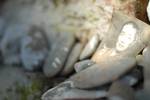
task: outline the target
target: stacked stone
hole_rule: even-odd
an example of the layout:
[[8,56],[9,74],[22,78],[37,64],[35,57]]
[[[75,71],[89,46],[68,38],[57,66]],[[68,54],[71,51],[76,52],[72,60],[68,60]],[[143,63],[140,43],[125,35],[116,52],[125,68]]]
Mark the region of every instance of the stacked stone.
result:
[[[140,69],[139,64],[136,62],[143,61],[147,61],[149,56],[148,49],[144,50],[143,49],[149,44],[150,36],[150,26],[139,20],[133,17],[130,17],[118,11],[113,12],[112,24],[107,34],[106,35],[108,36],[104,38],[98,47],[98,49],[96,49],[98,44],[100,40],[98,39],[97,34],[92,37],[84,48],[82,52],[81,53],[80,58],[82,61],[76,64],[75,65],[75,70],[77,73],[72,76],[67,80],[59,85],[47,91],[42,97],[43,100],[58,99],[99,99],[106,98],[109,100],[136,100],[135,93],[133,89],[135,89],[134,87],[142,81],[142,73]],[[148,73],[149,75],[149,70],[144,67],[145,70],[144,75],[145,73],[144,78],[147,81],[144,81],[144,89],[149,89],[148,87],[147,78],[149,78]],[[143,52],[143,59],[137,56],[142,50]],[[145,62],[144,64],[150,65]],[[92,60],[87,60],[90,58]],[[149,98],[149,96],[146,97]]]
[[[43,72],[46,77],[51,78],[56,77],[57,75],[70,78],[64,82],[46,92],[42,97],[43,100],[74,99],[92,99],[107,98],[110,100],[134,100],[133,87],[140,83],[143,77],[139,66],[143,66],[144,70],[144,94],[149,93],[149,60],[148,62],[149,54],[149,46],[148,48],[150,37],[150,27],[146,24],[132,17],[127,17],[130,16],[135,16],[141,19],[146,17],[142,13],[140,17],[136,13],[143,4],[136,8],[136,1],[134,0],[96,0],[82,0],[82,3],[88,2],[84,6],[79,3],[80,1],[69,0],[64,0],[60,2],[56,0],[55,6],[51,3],[55,1],[48,0],[36,2],[35,0],[32,1],[16,0],[17,2],[13,2],[14,0],[8,2],[4,8],[6,11],[0,20],[0,48],[4,64],[9,65],[21,65],[28,71],[32,71],[39,70]],[[118,10],[127,14],[127,15],[121,14]],[[76,14],[75,18],[71,16]],[[47,18],[51,18],[50,22]],[[146,98],[150,98],[148,94]],[[80,7],[83,8],[79,11]],[[48,14],[53,11],[54,13]],[[142,52],[142,55],[138,54]],[[11,8],[15,7],[15,9]],[[57,8],[57,10],[53,9]],[[142,9],[142,11],[146,9]]]

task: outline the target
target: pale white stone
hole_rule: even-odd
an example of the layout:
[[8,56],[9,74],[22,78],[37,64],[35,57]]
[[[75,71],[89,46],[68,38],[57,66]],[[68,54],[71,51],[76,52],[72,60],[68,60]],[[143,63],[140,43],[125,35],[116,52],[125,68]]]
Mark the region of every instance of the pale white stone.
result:
[[120,35],[118,39],[118,43],[117,41],[116,46],[117,50],[122,51],[128,48],[131,43],[135,40],[136,32],[137,34],[137,29],[136,29],[134,24],[132,23],[128,23],[124,25],[121,31]]

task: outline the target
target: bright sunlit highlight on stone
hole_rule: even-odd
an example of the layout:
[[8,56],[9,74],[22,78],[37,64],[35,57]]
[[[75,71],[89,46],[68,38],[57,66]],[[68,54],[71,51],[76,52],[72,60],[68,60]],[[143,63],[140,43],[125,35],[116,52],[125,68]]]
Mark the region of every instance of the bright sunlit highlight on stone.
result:
[[136,37],[137,30],[134,24],[132,23],[128,23],[124,25],[121,31],[120,35],[118,39],[118,41],[116,45],[117,50],[122,51],[128,48],[131,43],[135,40],[135,35]]

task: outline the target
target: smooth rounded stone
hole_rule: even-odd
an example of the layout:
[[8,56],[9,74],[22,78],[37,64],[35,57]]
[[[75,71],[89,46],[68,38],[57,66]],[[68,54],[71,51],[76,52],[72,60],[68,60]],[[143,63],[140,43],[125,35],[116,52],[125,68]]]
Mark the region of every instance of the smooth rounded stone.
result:
[[80,43],[76,43],[73,47],[68,57],[64,66],[64,68],[61,73],[61,75],[67,75],[71,73],[72,72],[73,72],[75,62],[77,61],[81,52],[83,45]]
[[1,65],[0,72],[0,100],[35,100],[39,99],[42,93],[42,86],[43,88],[44,79],[42,75],[38,73],[39,74],[32,73],[28,73],[24,72],[24,71],[21,67],[9,66],[5,66]]
[[123,84],[119,82],[114,82],[111,86],[108,93],[108,100],[136,100],[135,97],[134,91],[133,90],[130,86]]
[[67,82],[62,83],[59,85],[49,90],[42,95],[42,100],[78,100],[82,99],[87,100],[99,99],[107,96],[107,94],[106,90],[83,90],[75,88],[73,88],[73,84],[71,82],[65,81]]
[[111,55],[115,55],[117,53],[121,55],[133,56],[137,56],[143,49],[146,46],[144,45],[148,45],[150,38],[150,26],[143,22],[133,17],[125,15],[122,13],[118,11],[116,11],[113,13],[112,24],[109,31],[108,31],[106,35],[107,37],[103,39],[102,43],[101,44],[95,53],[92,58],[92,60],[98,63],[102,57],[101,54],[102,54],[109,49],[112,51]]
[[4,32],[4,34],[1,41],[0,45],[0,49],[2,53],[3,59],[5,64],[19,64],[21,63],[20,54],[20,48],[21,38],[27,33],[29,26],[21,24],[15,23],[17,24],[11,24],[7,27],[6,28]]
[[141,70],[135,69],[134,70],[120,79],[119,81],[130,86],[133,86],[137,84],[142,78],[142,73],[139,71]]
[[95,52],[100,41],[99,36],[98,34],[95,34],[89,41],[85,46],[80,56],[80,60],[82,60],[87,58],[91,56],[93,56],[91,55]]
[[129,71],[134,67],[136,63],[135,58],[131,57],[119,56],[108,56],[108,57],[103,59],[102,61],[97,64],[95,64],[90,67],[89,67],[82,71],[77,73],[71,77],[70,78],[69,80],[73,82],[75,87],[84,89],[89,88],[91,88],[101,86],[111,82],[118,79],[121,76]]
[[89,67],[90,67],[95,64],[92,60],[82,60],[84,61],[77,62],[74,66],[75,71],[78,72],[79,72]]
[[59,73],[62,69],[64,66],[66,60],[71,49],[74,44],[75,40],[75,36],[73,34],[65,33],[60,33],[60,35],[57,39],[56,43],[52,46],[50,51],[49,52],[48,56],[44,65],[43,69],[45,76],[49,77],[53,77]]
[[36,26],[32,26],[27,35],[22,38],[21,41],[21,60],[25,69],[31,71],[38,69],[41,67],[44,61],[47,56],[48,52],[48,42],[45,34],[46,34],[42,28]]

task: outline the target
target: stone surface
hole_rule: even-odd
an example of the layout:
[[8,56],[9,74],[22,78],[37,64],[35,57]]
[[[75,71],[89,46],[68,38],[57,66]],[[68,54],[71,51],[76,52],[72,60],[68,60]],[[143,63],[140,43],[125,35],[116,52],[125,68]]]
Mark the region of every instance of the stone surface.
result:
[[135,95],[133,89],[127,85],[123,84],[119,82],[114,82],[111,86],[108,93],[108,100],[136,100],[135,97]]
[[40,29],[42,28],[36,26],[32,26],[31,29],[30,29],[28,34],[21,39],[21,50],[20,54],[21,56],[21,60],[25,69],[31,71],[38,69],[43,65],[43,61],[44,63],[46,56],[47,58],[48,50],[49,49],[48,46],[49,46],[48,43],[46,34],[43,29]]
[[93,61],[89,60],[82,60],[84,61],[77,62],[74,66],[75,71],[78,72],[79,72],[89,67],[90,67],[95,64]]
[[59,37],[57,39],[57,43],[52,46],[51,50],[50,50],[47,58],[43,68],[44,74],[48,77],[53,77],[59,73],[61,71],[64,66],[66,60],[69,54],[70,50],[71,50],[73,45],[74,45],[75,39],[74,35],[69,33],[61,33]]
[[9,24],[11,25],[7,26],[6,31],[5,29],[4,34],[1,41],[0,46],[0,50],[1,50],[5,65],[6,64],[19,64],[21,63],[20,54],[20,48],[21,38],[26,34],[28,30],[28,26],[21,24]]
[[[73,81],[76,87],[81,88],[89,88],[94,87],[99,85],[103,85],[119,77],[134,67],[136,61],[135,60],[136,55],[138,55],[148,42],[150,39],[150,26],[139,20],[133,17],[127,16],[117,11],[113,13],[112,24],[106,38],[104,38],[104,39],[100,45],[100,46],[92,58],[93,61],[97,63],[97,65],[90,67],[76,74],[70,79],[73,80]],[[97,80],[97,77],[99,77],[99,80]],[[103,76],[108,76],[104,78]],[[118,69],[118,71],[115,70]]]
[[69,75],[72,71],[73,73],[74,65],[76,62],[77,61],[78,61],[80,53],[81,53],[83,46],[81,43],[76,43],[73,47],[68,57],[64,66],[64,69],[62,70],[61,75]]
[[96,34],[93,36],[92,37],[85,46],[80,56],[80,60],[86,59],[90,57],[90,55],[91,57],[94,52],[95,52],[100,41],[99,36],[100,35]]
[[90,66],[92,67],[86,68],[86,69],[82,71],[77,73],[70,78],[70,82],[71,81],[74,83],[75,87],[80,88],[91,88],[104,85],[108,83],[118,79],[119,77],[127,72],[133,68],[135,64],[136,63],[135,58],[130,57],[118,56],[113,57],[112,55],[112,57],[106,58],[102,60],[97,64]]
[[108,36],[105,38],[104,39],[94,55],[93,54],[92,60],[98,63],[100,59],[104,59],[103,58],[101,55],[106,52],[110,49],[110,55],[120,54],[122,55],[135,56],[139,54],[148,42],[150,39],[149,29],[150,26],[143,22],[133,17],[125,15],[117,11],[113,13],[112,24],[109,31],[106,35]]
[[80,99],[88,100],[99,99],[105,97],[106,97],[107,93],[106,90],[89,90],[91,91],[87,90],[83,90],[75,88],[72,88],[72,83],[65,81],[67,82],[62,83],[55,87],[49,90],[43,94],[42,99],[43,100],[69,100],[67,99],[72,100],[82,100]]

